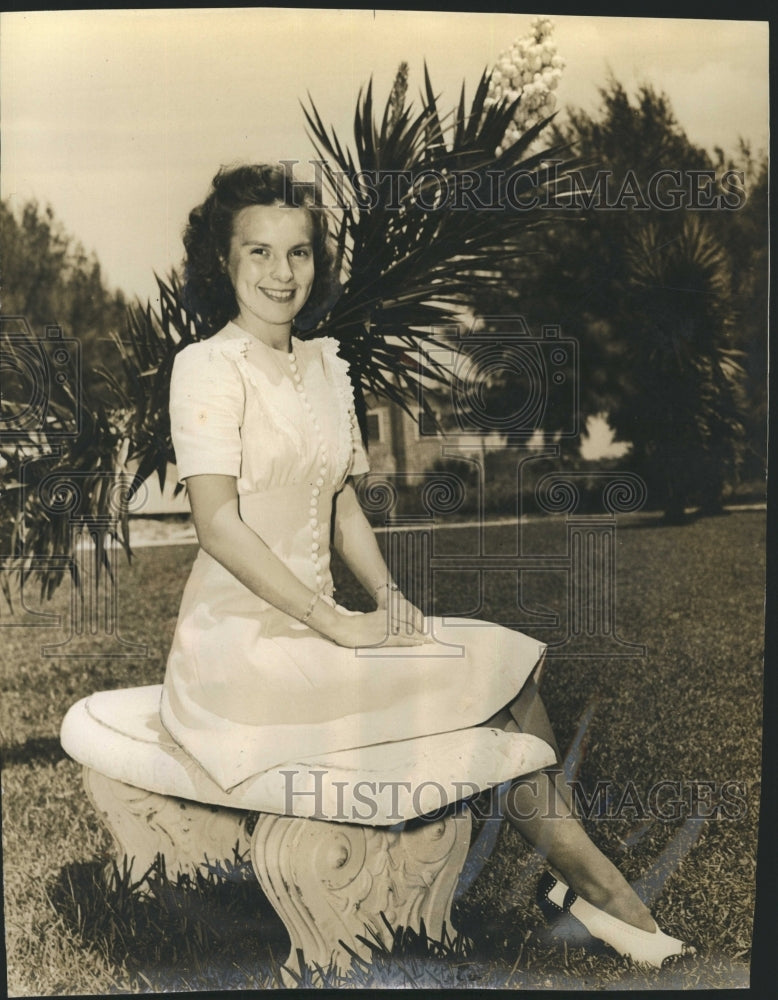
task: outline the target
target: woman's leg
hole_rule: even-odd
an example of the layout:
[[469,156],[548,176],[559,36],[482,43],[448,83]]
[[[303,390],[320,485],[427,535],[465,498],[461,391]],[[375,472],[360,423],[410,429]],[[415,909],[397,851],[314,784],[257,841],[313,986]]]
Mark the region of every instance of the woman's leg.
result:
[[559,775],[541,771],[517,781],[509,791],[506,802],[506,814],[509,821],[541,855],[545,857],[556,874],[581,897],[596,907],[633,926],[651,932],[657,927],[648,909],[634,892],[618,869],[599,850],[589,838],[557,787]]
[[[567,786],[560,771],[552,769],[519,778],[511,787],[506,800],[506,815],[510,822],[541,855],[545,857],[556,874],[585,900],[615,917],[649,932],[654,930],[656,925],[649,911],[616,868],[591,841],[573,811]],[[506,729],[530,733],[551,744],[560,759],[559,752],[550,723],[535,682],[530,680],[515,703],[489,722]]]

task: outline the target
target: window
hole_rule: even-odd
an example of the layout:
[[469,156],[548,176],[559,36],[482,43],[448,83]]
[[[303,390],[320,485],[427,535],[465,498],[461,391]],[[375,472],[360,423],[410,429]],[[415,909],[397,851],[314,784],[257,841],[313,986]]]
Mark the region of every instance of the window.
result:
[[370,410],[367,414],[367,423],[368,439],[369,443],[379,443],[384,440],[383,427],[384,422],[383,417],[383,411],[379,410]]
[[[417,419],[413,421],[413,432],[415,440],[427,441],[440,436],[440,429],[436,427],[431,418],[422,409],[417,410]],[[441,421],[441,410],[436,407],[432,407],[432,413],[437,421]]]

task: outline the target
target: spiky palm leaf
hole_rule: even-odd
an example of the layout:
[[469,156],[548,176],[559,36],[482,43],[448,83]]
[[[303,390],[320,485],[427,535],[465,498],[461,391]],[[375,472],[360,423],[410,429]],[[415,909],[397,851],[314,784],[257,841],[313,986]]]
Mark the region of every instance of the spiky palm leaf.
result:
[[[519,102],[487,103],[489,73],[483,74],[468,112],[463,86],[458,108],[443,118],[425,66],[425,94],[418,114],[389,100],[379,126],[374,120],[372,83],[359,95],[354,123],[355,153],[343,145],[336,133],[327,129],[312,100],[304,111],[315,150],[320,160],[325,189],[340,217],[336,238],[348,275],[341,297],[315,334],[328,333],[339,339],[343,356],[350,362],[356,388],[386,396],[410,411],[410,401],[426,398],[419,385],[425,378],[444,382],[451,377],[427,350],[437,343],[434,328],[451,324],[480,287],[500,281],[502,262],[533,252],[529,240],[532,230],[544,221],[543,207],[522,208],[518,198],[554,187],[575,163],[571,160],[560,168],[560,156],[567,150],[562,145],[527,155],[550,118],[529,129],[516,144],[495,155]],[[444,182],[452,193],[471,186],[485,208],[453,206],[425,209]],[[380,185],[389,178],[403,178],[404,194]]]
[[[374,118],[372,82],[359,94],[354,121],[354,153],[326,126],[312,100],[304,111],[313,145],[322,163],[324,183],[338,213],[334,235],[344,276],[342,294],[322,323],[302,336],[332,335],[340,341],[342,356],[350,363],[362,430],[365,435],[364,391],[391,398],[410,412],[424,379],[443,383],[451,376],[428,351],[438,343],[435,328],[452,321],[479,287],[499,282],[502,262],[532,252],[529,235],[543,220],[543,208],[523,209],[498,189],[488,209],[422,209],[417,195],[428,198],[436,172],[454,186],[467,175],[486,185],[489,171],[500,175],[515,197],[555,185],[576,161],[559,166],[564,145],[529,154],[549,118],[529,129],[515,144],[496,154],[519,102],[488,102],[488,72],[483,74],[468,112],[463,85],[458,107],[443,117],[425,66],[425,87],[419,112],[405,105],[404,87],[395,87],[378,125]],[[168,462],[174,460],[168,416],[169,377],[176,353],[205,334],[183,305],[180,284],[174,274],[167,282],[157,277],[160,309],[137,305],[128,311],[126,339],[116,338],[125,382],[103,371],[102,397],[112,400],[108,405],[87,395],[69,400],[57,419],[81,428],[78,434],[58,438],[53,426],[3,452],[9,465],[5,478],[21,499],[7,526],[21,575],[37,574],[48,597],[62,576],[30,555],[70,553],[67,517],[53,518],[41,506],[38,487],[43,476],[28,459],[30,450],[45,459],[46,473],[54,469],[84,472],[77,512],[80,518],[112,517],[107,483],[124,483],[124,459],[138,462],[130,493],[155,473],[163,486]],[[417,192],[393,202],[384,191],[374,204],[364,204],[366,172],[404,174]],[[130,555],[126,502],[107,533],[119,539]],[[97,565],[107,564],[107,553],[100,551]]]
[[[74,547],[74,530],[86,530],[94,540],[95,571],[110,567],[106,545],[115,539],[130,553],[127,496],[128,481],[122,468],[128,444],[126,413],[118,396],[110,406],[93,389],[74,356],[56,366],[61,381],[54,379],[37,342],[28,336],[3,335],[0,345],[4,369],[0,453],[2,460],[2,500],[0,522],[6,572],[0,575],[0,585],[10,605],[12,596],[9,581],[15,576],[22,587],[29,577],[39,580],[42,598],[49,599],[59,583],[69,573],[80,586],[78,562],[71,558]],[[43,389],[38,407],[28,407],[36,388]]]

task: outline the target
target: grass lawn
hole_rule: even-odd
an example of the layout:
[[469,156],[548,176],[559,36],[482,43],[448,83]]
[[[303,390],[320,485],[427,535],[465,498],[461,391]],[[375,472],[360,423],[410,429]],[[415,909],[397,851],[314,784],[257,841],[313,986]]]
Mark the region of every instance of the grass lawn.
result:
[[[472,943],[460,940],[447,957],[413,941],[391,958],[382,955],[354,985],[608,989],[737,987],[747,985],[751,941],[760,781],[765,514],[745,512],[666,528],[641,518],[619,520],[616,535],[616,624],[621,639],[646,646],[646,656],[622,658],[561,655],[549,657],[542,688],[561,748],[570,747],[586,717],[578,777],[583,792],[593,796],[598,782],[608,781],[606,806],[585,820],[591,836],[634,883],[638,879],[662,926],[697,945],[699,956],[681,971],[646,973],[604,950],[586,950],[547,931],[533,897],[540,864],[507,823],[482,871],[454,905],[453,921]],[[40,643],[59,643],[68,633],[55,627],[25,627],[41,620],[22,612],[0,618],[2,659],[3,849],[8,992],[12,996],[255,988],[277,985],[276,971],[288,948],[282,926],[251,881],[170,885],[151,872],[140,895],[121,877],[108,892],[97,883],[97,872],[111,845],[82,792],[78,765],[64,757],[58,742],[59,721],[70,704],[93,691],[160,682],[193,546],[139,549],[131,567],[118,565],[119,633],[125,641],[147,644],[146,656],[103,637],[78,638],[44,659]],[[505,570],[487,575],[479,602],[477,574],[461,571],[435,575],[435,612],[469,613],[500,622],[518,622],[515,581]],[[564,609],[565,577],[551,570],[526,574],[523,608]],[[563,519],[527,524],[523,540],[525,552],[560,554],[566,542]],[[436,553],[475,552],[480,533],[469,529],[438,529]],[[488,553],[516,552],[515,527],[486,528],[482,540]],[[338,599],[354,607],[368,607],[337,566]],[[551,643],[564,635],[565,615],[556,627],[520,627]],[[45,610],[69,615],[69,597],[64,586]]]

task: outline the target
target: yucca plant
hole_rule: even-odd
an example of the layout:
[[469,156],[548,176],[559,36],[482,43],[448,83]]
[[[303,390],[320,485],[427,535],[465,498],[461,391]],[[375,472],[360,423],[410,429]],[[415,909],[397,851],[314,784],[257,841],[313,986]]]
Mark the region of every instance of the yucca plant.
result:
[[635,234],[627,251],[627,281],[623,293],[621,321],[629,332],[624,368],[631,387],[609,416],[620,437],[632,441],[634,456],[652,486],[665,492],[661,497],[667,521],[683,521],[684,506],[698,501],[709,514],[720,509],[724,482],[735,474],[743,432],[742,415],[744,411],[742,353],[730,346],[733,318],[726,253],[706,225],[696,216],[688,216],[673,230],[649,222]]
[[[532,152],[551,116],[538,121],[507,147],[505,133],[513,135],[521,98],[495,100],[485,70],[468,109],[463,85],[458,106],[442,115],[426,67],[419,111],[406,103],[407,67],[402,68],[379,122],[374,117],[372,82],[359,93],[354,121],[353,151],[328,129],[312,99],[304,112],[334,215],[333,231],[341,266],[341,294],[317,326],[300,334],[304,337],[334,336],[350,365],[362,432],[366,435],[364,392],[382,395],[414,413],[413,403],[426,401],[421,385],[445,383],[452,376],[429,352],[439,341],[435,330],[454,321],[479,288],[500,283],[503,262],[532,252],[531,232],[545,220],[543,207],[524,208],[520,199],[556,185],[577,161],[561,162],[564,145]],[[33,556],[70,552],[68,517],[74,510],[83,522],[112,520],[102,539],[117,538],[131,555],[128,513],[132,496],[153,473],[164,487],[167,463],[174,461],[167,409],[170,374],[175,353],[206,333],[185,307],[176,274],[167,279],[157,278],[160,307],[135,305],[128,311],[126,340],[116,337],[124,378],[100,370],[101,390],[69,399],[55,419],[80,430],[53,439],[53,426],[42,428],[34,440],[3,446],[6,485],[20,500],[4,514],[15,569],[23,579],[36,575],[48,598],[62,577],[62,566]],[[54,470],[85,473],[77,506],[54,518],[41,504],[40,480]],[[386,190],[382,180],[403,177],[403,191]],[[95,569],[108,566],[108,554],[101,541]],[[476,188],[478,201],[456,201],[465,189]],[[126,469],[127,461],[138,463],[130,484]],[[46,460],[37,474],[30,454]],[[116,509],[117,483],[122,499]]]

